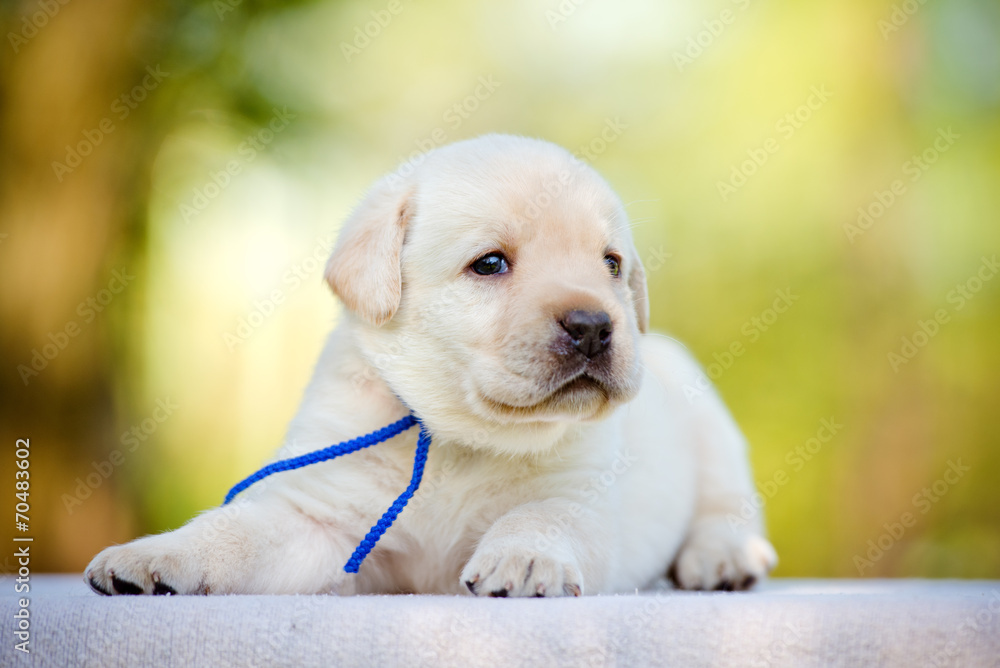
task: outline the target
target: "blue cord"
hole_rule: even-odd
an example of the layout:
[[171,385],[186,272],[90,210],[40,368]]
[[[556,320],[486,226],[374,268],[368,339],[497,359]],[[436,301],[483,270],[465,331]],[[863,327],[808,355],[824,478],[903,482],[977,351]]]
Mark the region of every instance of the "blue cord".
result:
[[388,529],[416,491],[420,485],[428,454],[431,437],[421,423],[411,480],[405,491],[400,495],[372,528],[358,546],[344,568],[347,573],[357,573],[361,563],[384,533]]
[[339,457],[385,441],[420,423],[420,430],[411,480],[407,488],[392,504],[359,544],[344,568],[347,573],[357,573],[362,562],[385,532],[389,528],[417,490],[421,482],[431,440],[429,433],[416,417],[411,414],[394,423],[366,435],[313,452],[269,464],[232,487],[226,496],[223,505],[230,503],[235,496],[260,480],[275,473],[292,470]]

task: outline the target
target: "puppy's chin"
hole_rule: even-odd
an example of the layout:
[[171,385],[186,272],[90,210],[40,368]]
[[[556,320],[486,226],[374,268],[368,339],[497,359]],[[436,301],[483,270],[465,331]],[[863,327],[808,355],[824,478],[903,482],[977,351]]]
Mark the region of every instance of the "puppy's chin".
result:
[[618,406],[632,399],[638,391],[638,382],[631,380],[622,384],[611,384],[587,374],[582,374],[567,381],[541,398],[531,400],[492,396],[487,392],[480,391],[478,398],[482,410],[490,420],[501,422],[545,422],[569,420],[582,421],[598,420],[605,417]]

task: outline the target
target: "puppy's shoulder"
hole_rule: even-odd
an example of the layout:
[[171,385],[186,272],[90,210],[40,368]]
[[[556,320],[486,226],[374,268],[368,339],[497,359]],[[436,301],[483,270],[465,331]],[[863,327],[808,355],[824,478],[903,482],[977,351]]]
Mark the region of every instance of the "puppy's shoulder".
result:
[[692,385],[704,377],[704,372],[691,352],[679,341],[663,334],[653,332],[642,335],[640,345],[643,366],[656,377],[665,389],[673,390]]

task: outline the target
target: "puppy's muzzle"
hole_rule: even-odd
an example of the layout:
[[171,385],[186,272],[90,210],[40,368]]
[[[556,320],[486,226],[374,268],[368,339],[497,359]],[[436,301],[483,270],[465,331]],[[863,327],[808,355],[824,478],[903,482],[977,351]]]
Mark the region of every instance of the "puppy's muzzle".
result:
[[573,310],[566,313],[559,322],[568,335],[573,346],[589,359],[593,359],[608,349],[611,342],[613,327],[610,317],[605,311],[595,311]]

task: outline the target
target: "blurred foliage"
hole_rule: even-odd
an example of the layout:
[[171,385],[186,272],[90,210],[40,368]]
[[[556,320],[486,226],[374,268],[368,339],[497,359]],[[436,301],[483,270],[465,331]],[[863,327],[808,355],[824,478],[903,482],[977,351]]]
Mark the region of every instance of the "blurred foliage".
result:
[[[102,546],[172,527],[221,500],[228,485],[258,465],[280,441],[338,307],[320,280],[322,260],[340,222],[369,183],[404,159],[438,143],[499,131],[543,137],[579,152],[605,175],[626,202],[649,277],[654,327],[684,341],[707,367],[751,442],[754,467],[783,575],[844,576],[870,575],[1000,577],[1000,461],[994,416],[1000,395],[1000,284],[982,264],[1000,250],[1000,10],[993,2],[690,2],[388,2],[162,2],[74,0],[64,5],[26,2],[1,9],[6,39],[0,58],[0,250],[0,440],[32,437],[33,521],[39,569],[79,570]],[[81,328],[36,376],[19,371],[73,322]],[[55,166],[106,122],[113,126],[69,174]],[[58,5],[29,39],[26,22]],[[115,295],[114,270],[136,276]],[[0,461],[1,478],[12,479],[12,456]],[[969,469],[944,483],[951,461]],[[907,511],[915,520],[900,533],[896,526]],[[829,440],[822,421],[839,425]],[[782,294],[790,306],[770,312]],[[88,298],[102,306],[88,318]]]

